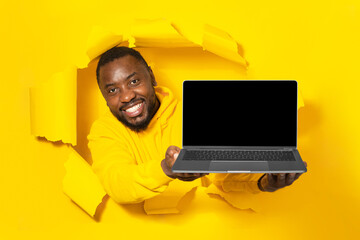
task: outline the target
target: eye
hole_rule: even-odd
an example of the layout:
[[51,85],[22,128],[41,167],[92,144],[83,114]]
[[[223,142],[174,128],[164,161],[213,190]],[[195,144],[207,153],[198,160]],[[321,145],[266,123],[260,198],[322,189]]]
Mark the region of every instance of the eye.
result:
[[135,80],[131,80],[130,83],[132,85],[136,85],[139,81],[139,79],[133,79]]
[[111,94],[113,94],[117,92],[117,88],[110,88],[109,90],[108,88],[108,93]]

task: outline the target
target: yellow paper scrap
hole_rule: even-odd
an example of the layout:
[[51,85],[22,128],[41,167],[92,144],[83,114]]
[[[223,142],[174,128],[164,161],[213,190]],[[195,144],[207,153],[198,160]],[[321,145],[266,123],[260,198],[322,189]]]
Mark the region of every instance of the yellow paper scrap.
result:
[[95,25],[92,29],[88,37],[86,45],[86,54],[87,58],[83,56],[82,62],[78,60],[77,65],[79,68],[83,68],[87,67],[89,62],[99,56],[106,51],[111,48],[116,46],[122,42],[123,40],[123,36],[113,32],[99,25]]
[[202,45],[204,49],[224,58],[238,63],[246,67],[248,66],[248,62],[239,54],[242,52],[239,44],[227,33],[222,30],[218,29],[207,24],[205,24],[204,28],[203,45]]
[[180,35],[192,42],[198,46],[202,47],[203,40],[204,24],[200,22],[186,21],[177,19],[179,20],[172,21],[171,25]]
[[221,197],[227,202],[234,207],[242,210],[251,208],[255,211],[262,211],[264,208],[264,204],[266,204],[267,203],[263,201],[262,196],[270,193],[266,193],[256,194],[244,191],[236,192],[237,191],[229,192],[225,192],[223,191],[213,184],[212,184],[207,188],[206,187],[205,192],[209,194],[213,194],[217,195]]
[[165,19],[157,19],[153,20],[145,20],[139,21],[141,20],[136,21],[134,25],[132,26],[130,34],[134,39],[136,47],[158,47],[162,48],[177,47],[196,47],[197,45],[193,43],[186,38],[179,34],[176,29],[175,30],[170,21]]
[[178,32],[180,34],[189,40],[198,45],[203,47],[203,49],[213,53],[219,56],[224,58],[238,63],[247,68],[248,62],[244,59],[242,48],[240,44],[227,33],[220,29],[214,27],[207,24],[193,24],[181,22],[173,22],[172,25]]
[[201,185],[201,179],[197,179],[193,181],[189,182],[180,181],[176,179],[170,183],[167,189],[162,193],[153,198],[145,200],[144,209],[147,214],[161,214],[178,213],[180,212],[179,205],[180,200],[186,197],[186,193],[190,192],[193,189]]
[[49,141],[57,141],[61,140],[65,143],[69,143],[76,146],[77,135],[76,134],[76,120],[77,74],[77,70],[75,66],[68,66],[64,71],[54,74],[49,80],[44,82],[37,86],[30,88],[30,108],[31,132],[33,135],[46,137]]
[[94,216],[97,208],[106,194],[97,176],[93,172],[89,164],[73,149],[72,150],[69,156],[69,158],[65,164],[66,174],[63,180],[63,189],[64,193],[68,196],[75,202],[84,210],[91,216]]

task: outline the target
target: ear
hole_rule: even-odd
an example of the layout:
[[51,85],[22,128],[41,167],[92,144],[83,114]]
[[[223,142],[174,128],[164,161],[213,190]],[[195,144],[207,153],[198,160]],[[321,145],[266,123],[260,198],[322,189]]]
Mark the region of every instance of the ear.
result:
[[156,83],[155,77],[152,70],[150,66],[147,68],[149,69],[149,73],[151,78],[151,81],[153,86],[157,86],[157,81]]

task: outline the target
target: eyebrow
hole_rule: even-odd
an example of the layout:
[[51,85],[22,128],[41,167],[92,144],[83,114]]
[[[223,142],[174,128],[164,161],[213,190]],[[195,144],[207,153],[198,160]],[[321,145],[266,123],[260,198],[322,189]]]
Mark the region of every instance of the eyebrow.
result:
[[[127,76],[126,79],[127,80],[134,76],[134,75],[138,73],[134,72],[133,73]],[[108,83],[110,84],[106,84],[105,87],[106,88],[107,88],[116,84],[117,83]]]

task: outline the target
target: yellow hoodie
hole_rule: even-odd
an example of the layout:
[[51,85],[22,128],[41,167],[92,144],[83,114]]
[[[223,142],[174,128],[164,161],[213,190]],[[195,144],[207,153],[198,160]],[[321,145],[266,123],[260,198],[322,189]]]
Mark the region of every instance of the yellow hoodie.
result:
[[[176,100],[170,90],[164,87],[155,87],[156,94],[161,104],[146,130],[138,133],[132,131],[126,127],[115,117],[108,111],[93,123],[88,139],[93,161],[93,169],[99,178],[109,196],[118,203],[137,203],[153,197],[165,191],[168,185],[173,179],[168,177],[163,171],[160,164],[165,157],[165,152],[170,145],[181,147],[182,130],[182,110],[181,103]],[[213,183],[224,191],[248,191],[256,193],[260,191],[257,186],[257,179],[262,175],[254,174],[210,174]]]

